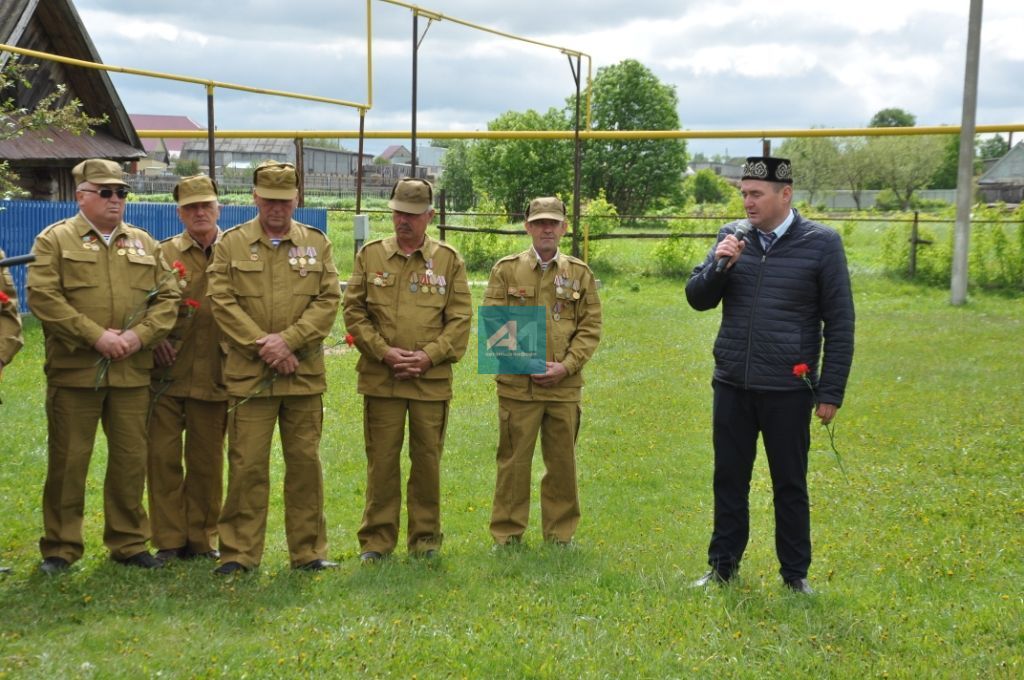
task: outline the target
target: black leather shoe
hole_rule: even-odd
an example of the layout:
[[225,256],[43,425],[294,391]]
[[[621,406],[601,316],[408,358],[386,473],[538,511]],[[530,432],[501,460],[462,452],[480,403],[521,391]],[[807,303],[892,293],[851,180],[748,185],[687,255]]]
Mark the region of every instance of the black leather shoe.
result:
[[124,566],[132,566],[147,569],[157,569],[162,568],[166,565],[164,561],[156,558],[147,551],[144,551],[123,559],[115,558],[114,561]]
[[323,559],[316,559],[299,566],[295,569],[307,571],[320,571],[338,568],[340,565],[336,562]]
[[212,573],[223,576],[245,573],[250,569],[237,562],[231,561],[223,564],[216,568]]
[[182,559],[186,557],[187,547],[181,547],[179,548],[158,550],[155,555],[155,558],[165,562],[177,559]]
[[360,560],[362,564],[374,564],[383,560],[384,556],[380,552],[374,551],[367,551],[360,554]]
[[798,579],[793,579],[784,581],[785,587],[793,591],[806,595],[813,595],[816,593],[809,584],[808,580],[805,578],[800,578]]
[[68,570],[70,566],[70,562],[64,558],[54,556],[44,558],[39,567],[40,571],[45,574],[52,575],[62,573]]
[[690,588],[703,588],[711,584],[723,585],[729,582],[732,578],[732,574],[728,574],[711,569],[701,577],[690,584]]
[[194,559],[201,558],[213,560],[219,560],[221,554],[216,550],[211,550],[203,552],[196,552],[189,548],[183,550],[182,559]]

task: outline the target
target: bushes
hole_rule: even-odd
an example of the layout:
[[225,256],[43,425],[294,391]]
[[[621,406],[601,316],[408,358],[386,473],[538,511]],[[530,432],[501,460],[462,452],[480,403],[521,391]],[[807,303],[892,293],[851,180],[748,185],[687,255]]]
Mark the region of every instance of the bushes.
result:
[[[968,261],[969,284],[985,288],[1018,291],[1024,290],[1024,227],[1021,210],[1009,215],[1003,206],[986,207],[977,205],[973,214]],[[919,245],[917,250],[916,279],[938,286],[948,286],[951,278],[953,251],[953,225],[942,224],[938,229],[926,224],[918,229],[918,239],[933,241],[930,245]],[[894,275],[907,276],[909,267],[909,243],[912,225],[908,223],[897,223],[889,226],[884,235],[882,255],[885,269]],[[1006,220],[1007,216],[1017,221],[990,223],[994,220]]]

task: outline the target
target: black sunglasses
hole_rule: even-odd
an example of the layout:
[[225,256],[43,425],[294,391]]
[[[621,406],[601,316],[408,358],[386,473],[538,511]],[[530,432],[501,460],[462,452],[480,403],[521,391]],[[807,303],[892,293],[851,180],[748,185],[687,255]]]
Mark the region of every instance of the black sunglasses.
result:
[[128,189],[122,188],[116,189],[104,188],[99,190],[85,189],[79,189],[79,191],[98,194],[102,199],[110,199],[115,194],[122,199],[126,198],[130,192]]

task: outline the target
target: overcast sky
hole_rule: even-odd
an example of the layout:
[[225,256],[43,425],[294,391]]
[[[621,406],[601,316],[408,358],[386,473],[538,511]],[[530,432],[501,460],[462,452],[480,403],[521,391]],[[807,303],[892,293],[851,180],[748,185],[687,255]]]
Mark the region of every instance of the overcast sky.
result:
[[[422,0],[411,4],[459,19],[590,54],[594,70],[633,57],[677,90],[682,128],[696,130],[774,129],[864,126],[879,108],[900,107],[916,115],[918,125],[960,124],[969,0],[715,0],[517,0]],[[212,79],[238,84],[367,102],[366,0],[252,0],[149,2],[118,0],[74,0],[104,63]],[[499,38],[446,20],[432,23],[419,50],[418,130],[485,130],[488,122],[508,110],[561,108],[575,89],[566,56],[554,50]],[[983,22],[977,124],[1024,123],[1024,6],[1020,0],[985,0]],[[373,105],[366,118],[367,130],[409,130],[411,118],[412,12],[406,8],[373,0]],[[223,130],[357,130],[359,113],[350,108],[216,90],[216,126]],[[207,121],[204,87],[113,73],[114,82],[129,113],[186,115],[204,126]],[[758,140],[688,140],[689,151],[741,155],[760,153]],[[367,152],[377,153],[390,142],[367,140]]]

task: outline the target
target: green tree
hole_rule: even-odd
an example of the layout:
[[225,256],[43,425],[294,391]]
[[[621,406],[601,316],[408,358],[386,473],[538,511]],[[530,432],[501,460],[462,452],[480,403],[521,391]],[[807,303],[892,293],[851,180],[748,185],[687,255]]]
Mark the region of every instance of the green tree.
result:
[[[687,161],[685,140],[587,140],[583,156],[581,185],[584,196],[593,198],[603,189],[608,201],[615,205],[620,215],[637,215],[678,192]],[[594,129],[612,131],[637,130],[679,130],[678,96],[674,87],[663,83],[648,69],[636,60],[625,60],[616,65],[600,68],[592,84],[592,125]],[[575,99],[570,97],[568,106],[575,107]]]
[[929,182],[929,187],[937,189],[956,189],[958,175],[960,140],[959,135],[946,135],[941,138],[943,142],[943,154]]
[[[53,142],[51,138],[45,136],[48,129],[65,130],[77,135],[94,134],[91,127],[105,123],[108,117],[89,117],[82,109],[81,102],[76,97],[67,102],[67,88],[63,83],[57,84],[54,90],[40,99],[30,108],[19,106],[20,95],[32,87],[30,80],[31,74],[39,66],[22,64],[16,57],[11,57],[0,71],[0,135],[0,142],[18,138],[29,132],[38,132],[40,138],[47,142]],[[7,198],[26,194],[18,184],[19,177],[6,160],[0,160],[0,197]]]
[[839,156],[835,168],[835,175],[837,186],[848,188],[858,210],[862,209],[861,202],[862,192],[870,186],[875,169],[868,148],[867,140],[862,137],[851,137],[844,140],[839,146]]
[[194,159],[179,159],[174,163],[173,172],[180,177],[183,177],[195,175],[199,173],[200,166],[198,161]]
[[892,190],[904,211],[910,208],[914,192],[928,185],[944,154],[945,144],[944,140],[937,136],[887,136],[869,138],[867,149],[871,163],[875,166],[877,180],[880,186]]
[[978,158],[983,160],[1000,158],[1008,152],[1010,147],[1008,141],[998,134],[994,136],[984,139],[979,139],[976,144]]
[[454,210],[460,212],[468,210],[473,204],[474,188],[471,167],[471,141],[463,140],[445,140],[449,142],[443,161],[443,170],[440,181],[440,187],[445,190],[447,200]]
[[[516,139],[484,139],[473,144],[469,151],[473,188],[488,194],[509,213],[522,213],[531,198],[544,195],[571,195],[572,183],[572,143],[566,140]],[[531,109],[523,113],[508,111],[487,124],[489,130],[515,131],[546,130],[566,130],[570,126],[561,111],[551,108],[545,115]]]
[[877,112],[872,118],[868,125],[870,127],[912,127],[916,125],[916,115],[899,108],[892,107],[883,109]]
[[684,179],[683,184],[683,194],[687,203],[692,203],[700,205],[707,204],[719,204],[727,202],[737,190],[711,169],[702,169]]
[[835,187],[837,183],[836,175],[839,158],[839,148],[834,138],[824,137],[798,137],[785,140],[779,147],[778,156],[792,159],[794,170],[794,187],[808,191],[808,203],[813,204],[815,198],[822,190]]

